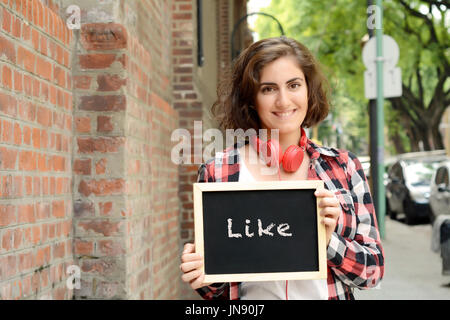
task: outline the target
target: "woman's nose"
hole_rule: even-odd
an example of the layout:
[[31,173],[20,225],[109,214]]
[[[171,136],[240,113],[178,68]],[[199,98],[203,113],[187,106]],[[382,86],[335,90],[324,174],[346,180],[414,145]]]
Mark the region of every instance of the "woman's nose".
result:
[[281,107],[285,107],[289,105],[289,99],[288,92],[285,91],[287,90],[281,89],[278,92],[277,98],[276,101],[276,106]]

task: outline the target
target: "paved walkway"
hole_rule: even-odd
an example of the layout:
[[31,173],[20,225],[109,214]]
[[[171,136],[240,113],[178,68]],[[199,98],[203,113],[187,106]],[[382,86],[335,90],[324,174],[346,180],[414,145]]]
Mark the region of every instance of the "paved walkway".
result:
[[355,289],[355,299],[362,300],[382,299],[389,300],[405,299],[407,300],[414,299],[427,300],[431,299],[444,300],[450,300],[450,276],[442,276],[442,261],[439,253],[431,252],[431,240],[432,228],[430,224],[426,224],[413,226],[409,226],[402,222],[394,221],[387,217],[386,220],[386,237],[382,242],[385,253],[385,273],[379,289],[361,290]]

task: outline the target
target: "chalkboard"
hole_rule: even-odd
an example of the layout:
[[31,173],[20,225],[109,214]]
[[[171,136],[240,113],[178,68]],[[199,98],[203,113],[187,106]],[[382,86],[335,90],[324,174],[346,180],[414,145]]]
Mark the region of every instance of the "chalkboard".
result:
[[323,279],[327,277],[326,264],[325,228],[320,222],[318,201],[313,192],[318,188],[323,188],[323,181],[317,180],[306,181],[280,181],[260,182],[194,183],[194,198],[195,243],[196,251],[204,255],[204,264],[205,282],[230,282],[284,280]]

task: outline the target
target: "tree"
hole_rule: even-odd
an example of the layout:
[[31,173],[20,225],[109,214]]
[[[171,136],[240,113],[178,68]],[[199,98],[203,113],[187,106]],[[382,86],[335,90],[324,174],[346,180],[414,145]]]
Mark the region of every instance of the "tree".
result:
[[[446,107],[450,104],[449,77],[449,42],[446,22],[448,2],[436,0],[384,0],[384,33],[393,37],[400,46],[400,57],[399,66],[402,70],[403,97],[392,99],[385,106],[386,124],[396,124],[389,127],[389,135],[397,152],[418,150],[421,140],[425,150],[444,148],[438,127]],[[326,73],[331,81],[333,90],[332,103],[337,109],[337,118],[345,119],[349,110],[353,110],[354,118],[348,120],[343,124],[344,132],[350,136],[352,143],[362,135],[367,141],[367,101],[364,96],[363,74],[365,69],[361,56],[364,37],[367,33],[367,1],[339,0],[330,1],[312,0],[272,0],[270,6],[262,10],[277,17],[282,24],[287,36],[295,38],[309,47],[324,67]],[[276,26],[265,20],[258,17],[257,30],[262,37],[279,36]],[[348,104],[342,105],[343,100]],[[405,146],[405,141],[410,143]]]

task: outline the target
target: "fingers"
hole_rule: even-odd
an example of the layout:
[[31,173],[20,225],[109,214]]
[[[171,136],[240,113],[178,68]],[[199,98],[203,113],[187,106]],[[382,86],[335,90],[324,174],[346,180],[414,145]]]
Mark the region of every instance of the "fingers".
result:
[[323,198],[320,200],[319,205],[320,208],[333,207],[339,207],[339,201],[333,196],[334,197],[329,197]]
[[333,218],[326,217],[321,220],[321,222],[322,224],[331,229],[332,229],[333,231],[336,226],[336,220]]
[[182,277],[182,281],[190,284],[193,289],[197,289],[203,286],[208,285],[203,283],[204,279],[204,273],[202,269],[203,263],[203,257],[200,253],[195,253],[195,245],[191,243],[187,243],[184,247],[181,257],[181,261],[180,268],[183,273]]
[[199,269],[195,269],[195,270],[185,273],[181,277],[183,281],[187,283],[191,283],[192,281],[197,279],[198,278],[202,275],[202,271]]
[[195,252],[195,245],[192,243],[186,243],[184,247],[183,254],[186,253],[191,253]]
[[191,288],[195,289],[194,290],[202,287],[206,285],[208,285],[203,283],[204,281],[204,273],[200,274],[195,280],[190,283]]
[[341,212],[341,209],[338,207],[324,207],[320,212],[320,216],[325,217],[327,217],[338,218]]
[[331,191],[326,189],[316,189],[315,193],[314,193],[316,197],[333,197],[335,196],[334,192]]
[[194,260],[196,261],[185,262],[180,265],[180,269],[185,273],[189,272],[193,270],[198,269],[203,265],[203,261],[201,260]]
[[181,259],[182,262],[189,262],[198,260],[202,260],[203,258],[201,254],[197,253],[184,253],[186,254],[182,254]]

